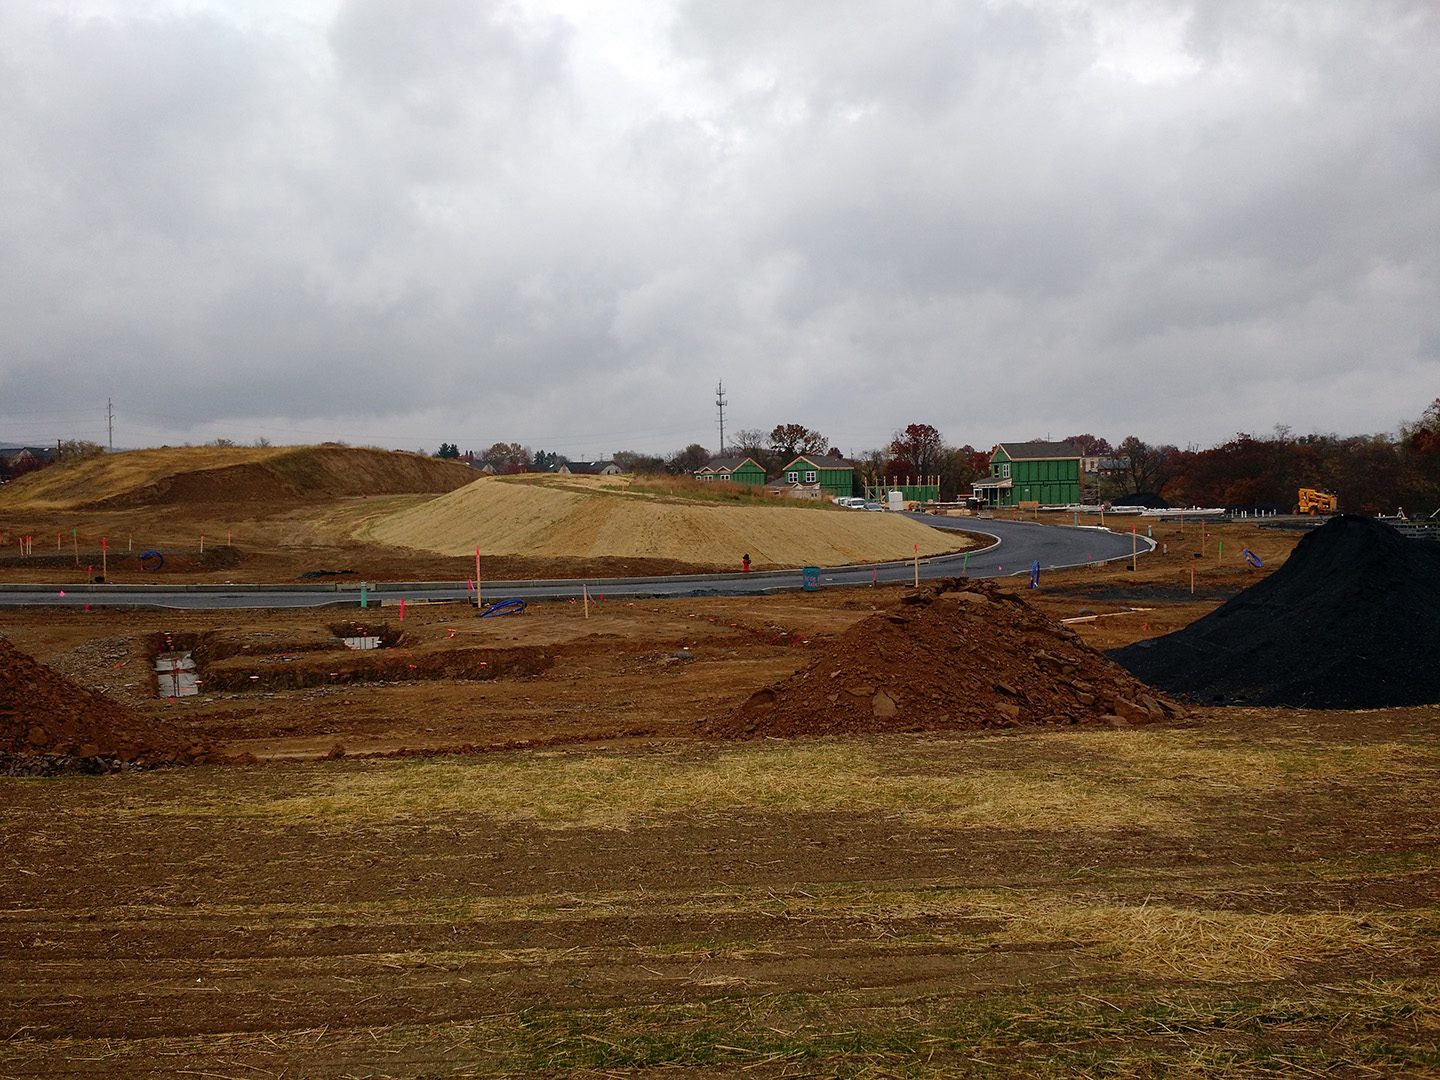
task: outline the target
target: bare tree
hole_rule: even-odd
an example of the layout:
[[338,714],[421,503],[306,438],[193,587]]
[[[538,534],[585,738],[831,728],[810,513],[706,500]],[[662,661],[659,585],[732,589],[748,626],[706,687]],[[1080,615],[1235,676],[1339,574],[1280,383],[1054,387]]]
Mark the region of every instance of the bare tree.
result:
[[802,424],[790,423],[775,426],[768,437],[772,452],[789,459],[799,454],[816,455],[825,453],[830,445],[828,439],[817,431],[812,430]]
[[666,468],[668,472],[677,475],[690,475],[708,463],[711,455],[707,449],[698,443],[693,443],[683,449],[675,452],[666,460]]
[[945,447],[940,432],[929,424],[912,424],[901,431],[896,432],[889,448],[891,466],[895,472],[920,478],[938,474],[944,457]]
[[482,455],[482,459],[501,473],[522,473],[530,470],[532,466],[532,456],[530,450],[521,444],[496,442]]
[[103,455],[106,451],[103,445],[85,440],[72,440],[58,442],[56,460],[60,462],[76,461]]

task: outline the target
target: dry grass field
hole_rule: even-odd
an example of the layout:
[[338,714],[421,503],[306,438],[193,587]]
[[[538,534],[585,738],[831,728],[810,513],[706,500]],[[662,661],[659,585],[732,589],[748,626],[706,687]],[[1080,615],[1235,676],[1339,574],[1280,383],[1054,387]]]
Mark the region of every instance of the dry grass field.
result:
[[[896,597],[889,589],[828,590],[760,598],[691,598],[538,604],[516,618],[478,621],[464,604],[384,609],[394,646],[345,660],[334,639],[341,612],[0,611],[0,636],[76,681],[255,763],[55,778],[0,777],[0,1077],[427,1077],[516,1075],[1225,1077],[1440,1076],[1440,706],[1355,712],[1196,707],[1182,720],[1136,727],[1018,728],[727,742],[703,737],[704,723],[800,668],[814,651]],[[1005,584],[1103,649],[1182,627],[1283,561],[1296,537],[1236,522],[1205,533],[1157,525],[1161,549],[1136,563],[1047,574],[1039,591]],[[252,513],[240,569],[293,568],[315,558],[396,559],[410,569],[450,565],[344,537],[430,495],[285,506],[270,517],[247,505],[153,512],[179,535]],[[149,659],[164,634],[196,645],[214,689],[180,701],[155,699]],[[119,508],[79,518],[102,525],[151,510]],[[1231,558],[1245,545],[1264,556],[1265,571]],[[574,554],[534,565],[609,566]],[[0,528],[31,513],[0,507]],[[38,571],[2,566],[0,581]]]
[[972,737],[866,737],[735,747],[680,740],[611,741],[498,754],[193,769],[92,780],[6,780],[0,923],[0,1075],[310,1076],[637,1075],[682,1068],[695,1075],[1421,1076],[1440,1068],[1439,814],[1429,793],[1440,780],[1436,710],[1362,717],[1211,711],[1180,729]]

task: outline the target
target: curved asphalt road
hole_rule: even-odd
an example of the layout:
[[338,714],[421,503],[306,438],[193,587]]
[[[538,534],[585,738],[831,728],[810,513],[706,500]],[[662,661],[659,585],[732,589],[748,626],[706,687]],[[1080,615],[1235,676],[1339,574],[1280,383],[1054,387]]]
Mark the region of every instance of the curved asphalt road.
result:
[[[1132,535],[1089,526],[1054,526],[1023,522],[908,514],[913,520],[939,528],[989,534],[997,542],[984,550],[920,560],[922,580],[967,573],[976,578],[1029,573],[1035,561],[1045,570],[1129,558],[1132,552]],[[153,607],[195,609],[232,608],[293,608],[359,604],[361,586],[357,581],[340,584],[286,585],[0,585],[0,606],[62,606]],[[583,580],[484,582],[485,603],[501,599],[568,599],[580,596],[583,583],[592,596],[670,597],[704,595],[745,595],[798,590],[804,583],[799,569],[753,573]],[[821,570],[819,586],[852,586],[913,581],[914,562],[898,562]],[[369,604],[402,599],[413,601],[464,600],[469,595],[465,583],[413,582],[368,586]],[[1155,546],[1146,536],[1137,536],[1135,549],[1144,554]]]

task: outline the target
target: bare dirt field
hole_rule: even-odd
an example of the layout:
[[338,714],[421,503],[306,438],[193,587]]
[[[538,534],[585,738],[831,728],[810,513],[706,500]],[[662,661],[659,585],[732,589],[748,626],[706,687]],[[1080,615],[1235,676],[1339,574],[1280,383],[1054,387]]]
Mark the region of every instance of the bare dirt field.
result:
[[[782,684],[866,618],[889,618],[901,591],[860,589],[761,598],[646,601],[534,604],[520,617],[481,620],[464,604],[373,611],[227,612],[0,611],[0,635],[86,689],[254,763],[127,771],[100,777],[0,778],[0,1076],[288,1076],[645,1075],[682,1068],[694,1075],[1374,1076],[1440,1074],[1440,706],[1349,712],[1197,707],[1159,724],[987,727],[734,741],[706,734],[760,688]],[[1155,526],[1162,548],[1136,563],[1047,575],[1039,591],[1003,585],[1078,633],[1081,645],[1112,648],[1183,627],[1282,562],[1296,537],[1237,523],[1206,531]],[[328,536],[309,509],[287,510],[295,542],[266,516],[251,567],[371,557]],[[157,699],[149,665],[166,638],[194,649],[203,693],[177,701]],[[970,654],[957,653],[952,668],[914,672],[915,684],[973,676]],[[337,638],[357,626],[386,640],[375,652],[349,653]],[[366,499],[332,503],[335,519],[364,516]],[[219,519],[153,519],[180,533]],[[1264,571],[1232,557],[1244,546],[1262,555]]]

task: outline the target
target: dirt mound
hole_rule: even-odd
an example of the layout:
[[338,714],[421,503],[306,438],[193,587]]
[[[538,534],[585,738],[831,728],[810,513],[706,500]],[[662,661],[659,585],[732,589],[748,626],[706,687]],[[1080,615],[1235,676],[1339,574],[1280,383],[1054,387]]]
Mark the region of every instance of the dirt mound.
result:
[[0,775],[50,775],[60,773],[104,773],[128,766],[145,768],[223,760],[211,745],[191,738],[166,725],[148,719],[113,700],[70,681],[0,638]]
[[866,618],[823,646],[804,668],[774,686],[755,693],[737,712],[711,725],[707,733],[722,737],[751,737],[1108,722],[1116,727],[1179,716],[1180,710],[1081,641],[1075,633],[1015,596],[988,584],[948,578]]
[[762,505],[715,504],[628,490],[629,478],[522,478],[491,477],[363,525],[360,538],[450,556],[465,556],[480,546],[486,555],[625,560],[668,560],[683,564],[740,568],[742,555],[748,553],[755,568],[844,565],[906,559],[959,551],[975,543],[960,534],[930,528],[897,514],[862,513],[779,498]]
[[1380,708],[1440,703],[1440,668],[1434,646],[1440,639],[1440,546],[1409,540],[1389,526],[1367,517],[1347,515],[1335,518],[1301,539],[1282,568],[1183,630],[1111,653],[1120,664],[1150,684],[1197,700],[1320,708]]
[[320,446],[244,448],[216,447],[161,448],[122,452],[39,470],[6,486],[0,500],[6,508],[17,510],[115,509],[144,505],[250,503],[281,500],[289,501],[373,494],[445,493],[473,481],[475,473],[464,464],[406,452],[324,445]]

